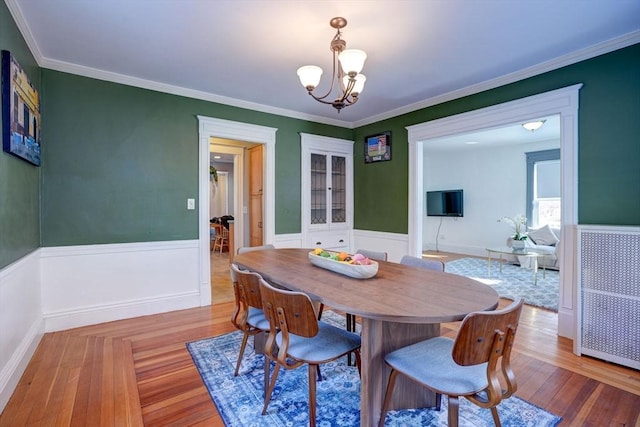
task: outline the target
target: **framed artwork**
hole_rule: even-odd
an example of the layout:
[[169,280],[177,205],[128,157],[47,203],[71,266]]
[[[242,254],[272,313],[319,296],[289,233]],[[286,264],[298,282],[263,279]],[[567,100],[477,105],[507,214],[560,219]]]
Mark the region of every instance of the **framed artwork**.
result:
[[37,166],[41,164],[40,135],[40,102],[38,93],[23,70],[9,51],[3,50],[1,54],[1,91],[2,113],[2,139],[3,151],[7,152]]
[[391,132],[388,131],[365,137],[365,163],[370,163],[391,160]]

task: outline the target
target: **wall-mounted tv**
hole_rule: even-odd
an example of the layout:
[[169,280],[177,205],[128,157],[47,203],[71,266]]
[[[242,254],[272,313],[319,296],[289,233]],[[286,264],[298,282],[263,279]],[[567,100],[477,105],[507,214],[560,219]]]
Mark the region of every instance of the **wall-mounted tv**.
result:
[[428,191],[426,194],[426,204],[427,216],[444,216],[463,217],[463,191],[461,188],[456,190]]

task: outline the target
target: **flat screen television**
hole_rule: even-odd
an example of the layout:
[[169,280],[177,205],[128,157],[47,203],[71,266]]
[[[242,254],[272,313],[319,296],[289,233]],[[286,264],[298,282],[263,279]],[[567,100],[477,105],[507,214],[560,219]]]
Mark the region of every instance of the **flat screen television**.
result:
[[426,192],[426,204],[427,216],[444,216],[463,217],[463,189],[458,189],[456,190],[430,191]]

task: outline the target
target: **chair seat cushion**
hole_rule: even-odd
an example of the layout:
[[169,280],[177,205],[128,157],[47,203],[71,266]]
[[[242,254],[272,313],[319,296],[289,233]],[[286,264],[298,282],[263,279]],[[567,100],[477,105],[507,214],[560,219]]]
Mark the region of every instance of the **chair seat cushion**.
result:
[[261,330],[268,331],[270,327],[269,322],[264,313],[263,310],[253,307],[249,307],[249,310],[247,319],[247,323],[253,327]]
[[[290,344],[288,350],[288,354],[292,357],[298,360],[303,360],[313,363],[321,363],[331,360],[348,353],[360,347],[361,341],[359,335],[328,324],[322,321],[318,321],[318,334],[310,338],[289,334]],[[282,339],[281,331],[276,338],[276,342],[280,347]]]
[[385,359],[388,364],[401,373],[423,384],[429,388],[439,393],[455,396],[471,395],[484,389],[488,386],[486,373],[487,367],[486,363],[470,366],[463,366],[456,364],[452,357],[453,340],[445,337],[437,337],[399,349],[388,354]]

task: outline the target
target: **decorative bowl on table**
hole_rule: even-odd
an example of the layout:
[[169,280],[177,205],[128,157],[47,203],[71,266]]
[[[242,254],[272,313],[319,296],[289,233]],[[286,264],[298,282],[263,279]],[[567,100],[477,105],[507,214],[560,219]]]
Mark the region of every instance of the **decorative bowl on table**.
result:
[[366,279],[376,276],[378,269],[378,263],[359,254],[351,255],[341,252],[326,251],[321,249],[317,249],[314,251],[309,252],[308,256],[311,263],[316,266],[322,268],[357,279]]

